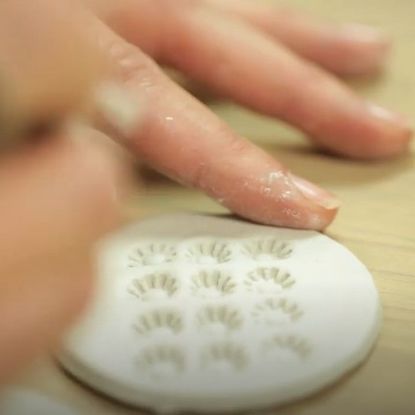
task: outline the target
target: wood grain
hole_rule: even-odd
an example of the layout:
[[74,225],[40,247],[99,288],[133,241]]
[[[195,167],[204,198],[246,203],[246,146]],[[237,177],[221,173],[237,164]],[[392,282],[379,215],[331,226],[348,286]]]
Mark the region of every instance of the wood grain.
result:
[[[332,158],[316,153],[298,133],[271,120],[256,116],[232,105],[221,103],[212,108],[238,131],[256,141],[281,159],[295,171],[323,185],[338,195],[343,202],[342,210],[337,220],[327,233],[351,249],[371,270],[380,293],[384,311],[384,323],[379,341],[367,362],[328,390],[306,400],[271,412],[283,415],[299,414],[304,415],[403,415],[415,413],[415,185],[414,154],[393,161],[366,164]],[[374,24],[383,28],[395,38],[396,48],[386,73],[376,81],[353,81],[352,86],[367,97],[407,114],[411,119],[415,121],[415,26],[413,22],[415,4],[414,0],[291,0],[293,4],[335,21],[351,20]],[[24,380],[24,384],[30,385],[71,403],[85,414],[139,414],[101,398],[65,376],[52,361],[41,361]],[[219,212],[223,209],[199,193],[181,188],[168,182],[155,179],[149,182],[147,195],[134,198],[126,211],[131,218],[147,213],[186,210]]]

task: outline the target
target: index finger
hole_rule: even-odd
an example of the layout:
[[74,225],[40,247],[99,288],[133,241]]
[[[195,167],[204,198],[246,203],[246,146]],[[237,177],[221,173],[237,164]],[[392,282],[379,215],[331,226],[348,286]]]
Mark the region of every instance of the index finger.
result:
[[141,159],[147,162],[161,172],[183,184],[200,189],[239,215],[261,223],[298,228],[323,229],[334,219],[339,206],[338,201],[330,194],[310,183],[291,174],[278,162],[248,141],[234,134],[223,122],[196,100],[168,79],[154,63],[138,49],[125,42],[102,24],[95,21],[97,36],[106,47],[111,57],[119,66],[119,75],[130,92],[142,98],[144,103],[144,112],[135,126],[121,137]]

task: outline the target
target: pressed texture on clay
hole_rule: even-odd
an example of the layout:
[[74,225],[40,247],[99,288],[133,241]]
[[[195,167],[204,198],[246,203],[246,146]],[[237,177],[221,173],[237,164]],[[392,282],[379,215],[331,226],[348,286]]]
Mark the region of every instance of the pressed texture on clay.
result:
[[304,397],[332,383],[364,360],[374,343],[379,329],[380,311],[378,295],[369,272],[348,250],[326,236],[316,232],[267,227],[225,217],[179,214],[151,218],[128,227],[104,241],[98,249],[98,290],[94,301],[83,320],[68,337],[59,358],[65,368],[82,382],[122,402],[163,412],[178,412],[184,410],[203,412],[246,410],[269,407]]

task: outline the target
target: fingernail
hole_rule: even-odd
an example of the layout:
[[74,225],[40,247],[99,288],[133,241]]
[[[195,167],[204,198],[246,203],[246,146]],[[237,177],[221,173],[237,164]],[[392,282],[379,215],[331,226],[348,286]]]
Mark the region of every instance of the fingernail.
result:
[[409,121],[406,117],[401,114],[389,110],[385,108],[375,104],[369,102],[367,104],[367,108],[370,114],[375,117],[383,121],[396,123],[401,124],[402,127],[410,130],[412,129]]
[[356,41],[368,43],[380,43],[389,44],[389,40],[385,34],[378,30],[370,26],[359,24],[349,24],[340,26],[339,32],[342,36],[347,38],[352,41]]
[[306,180],[297,176],[291,174],[290,177],[296,187],[301,193],[306,198],[329,210],[334,210],[340,208],[340,202],[334,195],[329,192]]
[[95,97],[94,101],[100,114],[111,127],[117,129],[123,136],[128,136],[132,133],[139,123],[142,106],[139,98],[130,91],[114,82],[106,82],[98,87],[95,92]]

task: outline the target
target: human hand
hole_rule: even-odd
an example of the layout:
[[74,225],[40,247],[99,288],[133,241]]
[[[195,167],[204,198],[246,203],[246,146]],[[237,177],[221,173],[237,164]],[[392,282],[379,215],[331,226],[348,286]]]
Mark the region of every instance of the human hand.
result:
[[[22,146],[19,151],[3,153],[0,160],[0,254],[0,385],[9,380],[12,375],[35,357],[59,341],[63,331],[83,309],[89,298],[93,284],[92,252],[95,242],[119,222],[119,206],[117,196],[125,186],[125,175],[117,160],[101,143],[105,137],[89,128],[78,127],[59,130],[52,137],[44,137],[33,145]],[[19,82],[18,94],[14,95],[22,116],[29,113],[37,117],[50,112],[61,118],[80,103],[84,91],[92,81],[95,64],[85,58],[74,68],[70,61],[94,53],[85,45],[68,45],[63,54],[53,46],[72,37],[73,23],[65,11],[66,24],[62,24],[62,10],[54,9],[56,2],[39,2],[36,15],[31,7],[33,3],[6,0],[0,3],[0,55],[2,74],[10,74],[9,80]],[[65,69],[72,65],[72,72],[64,69],[50,78],[42,71],[55,71],[62,65]],[[36,50],[36,58],[49,61],[29,62]],[[44,36],[38,31],[31,32],[35,27],[42,28]],[[20,67],[26,62],[25,69]]]
[[336,199],[318,187],[289,173],[284,166],[251,143],[239,137],[205,107],[166,77],[149,56],[158,61],[173,66],[225,96],[262,113],[281,119],[306,132],[317,145],[334,153],[360,159],[386,158],[402,154],[408,147],[411,131],[403,117],[359,98],[336,78],[316,65],[340,74],[366,74],[376,71],[383,63],[388,45],[386,40],[369,29],[360,28],[338,29],[316,23],[301,15],[259,5],[253,1],[194,0],[83,0],[95,15],[90,18],[90,28],[118,67],[118,78],[131,93],[141,97],[146,112],[139,126],[130,130],[124,138],[134,152],[151,166],[181,183],[201,189],[239,215],[261,223],[299,228],[323,229],[334,219],[339,204]]
[[[116,79],[145,106],[145,114],[141,123],[123,134],[134,152],[156,169],[181,182],[201,189],[241,216],[263,223],[302,228],[323,229],[332,221],[339,205],[338,201],[322,189],[289,173],[286,168],[249,142],[239,137],[207,109],[167,78],[147,55],[174,66],[192,77],[205,83],[222,94],[261,112],[278,117],[298,127],[310,135],[318,145],[339,154],[363,159],[391,157],[407,150],[411,132],[402,117],[360,99],[333,77],[304,60],[282,45],[282,41],[296,52],[337,73],[354,74],[373,72],[383,64],[387,42],[366,29],[338,30],[314,23],[303,16],[248,2],[204,0],[82,0],[92,13],[82,13],[71,3],[62,0],[55,3],[69,9],[76,9],[83,28],[87,27],[92,38],[117,67]],[[49,2],[39,0],[31,5],[32,10],[43,3],[39,10]],[[242,43],[244,48],[234,47]]]
[[[402,119],[358,98],[328,74],[307,63],[280,44],[280,39],[294,51],[337,73],[357,74],[375,71],[383,61],[385,43],[373,36],[350,37],[310,23],[303,17],[289,18],[256,5],[247,8],[227,2],[171,0],[87,0],[82,3],[91,9],[78,9],[73,2],[51,0],[1,2],[0,57],[8,56],[18,63],[15,80],[20,86],[23,112],[39,117],[55,112],[60,117],[78,107],[96,74],[94,48],[83,47],[83,42],[68,50],[67,40],[77,36],[74,30],[88,29],[83,38],[94,41],[114,64],[113,80],[138,100],[136,105],[144,110],[139,122],[137,108],[127,114],[131,121],[118,126],[120,138],[140,157],[160,171],[181,182],[201,189],[240,215],[263,223],[303,228],[324,229],[336,215],[338,202],[323,190],[289,173],[285,167],[249,142],[239,137],[205,107],[166,77],[149,56],[174,66],[224,95],[259,111],[288,121],[311,135],[320,146],[343,155],[359,158],[389,157],[399,154],[407,148],[410,131]],[[56,340],[86,302],[91,286],[90,254],[96,240],[116,224],[118,209],[115,194],[124,181],[118,165],[103,149],[97,150],[88,139],[100,133],[88,130],[74,140],[73,133],[63,132],[19,153],[5,156],[0,164],[0,224],[2,231],[0,249],[2,253],[0,303],[0,382]],[[30,22],[47,29],[42,36],[32,37]],[[53,42],[43,49],[42,43],[53,32]],[[32,57],[31,76],[27,76],[28,57]],[[7,33],[22,33],[21,37],[8,37]],[[13,57],[14,51],[23,51],[22,55]],[[53,20],[54,10],[61,17]],[[61,23],[50,28],[50,22]],[[64,30],[56,32],[63,22]]]

